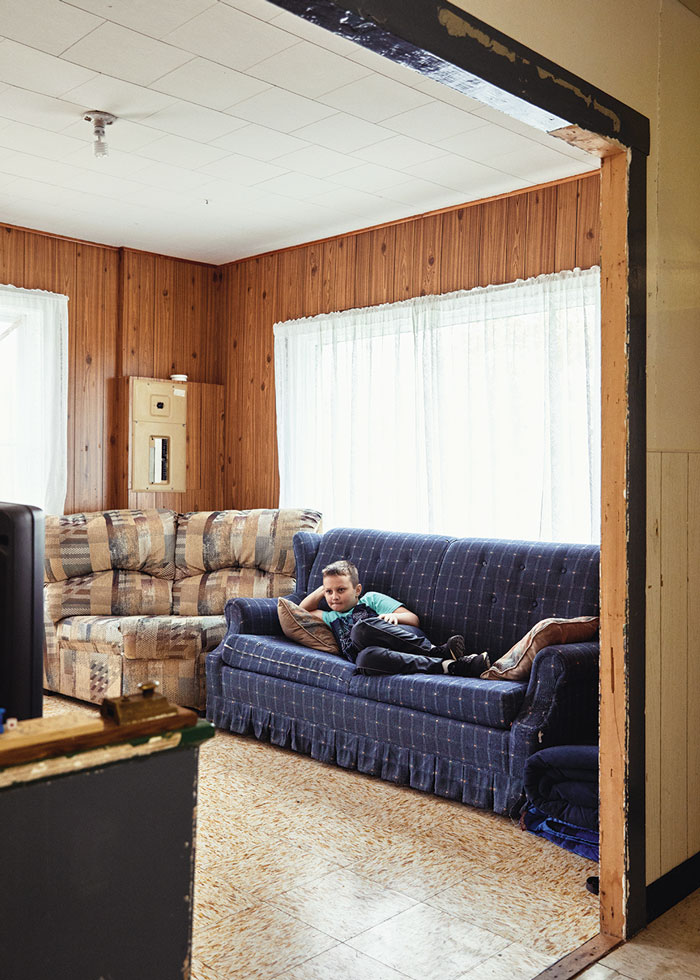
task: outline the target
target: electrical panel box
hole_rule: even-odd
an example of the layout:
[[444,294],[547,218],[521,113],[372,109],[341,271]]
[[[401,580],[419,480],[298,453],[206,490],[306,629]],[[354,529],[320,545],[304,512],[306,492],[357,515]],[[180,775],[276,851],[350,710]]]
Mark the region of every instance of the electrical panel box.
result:
[[167,492],[186,492],[186,456],[187,388],[185,384],[151,379],[130,378],[130,405],[131,427],[130,452],[130,490],[138,492],[156,491]]

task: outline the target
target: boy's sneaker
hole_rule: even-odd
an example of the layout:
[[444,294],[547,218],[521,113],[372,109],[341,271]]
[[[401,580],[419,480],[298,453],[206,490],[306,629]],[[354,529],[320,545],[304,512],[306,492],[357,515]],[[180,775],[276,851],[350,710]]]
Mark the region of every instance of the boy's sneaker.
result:
[[454,676],[471,677],[478,677],[490,667],[489,653],[485,652],[480,654],[474,654],[460,657],[447,665],[447,674]]
[[434,657],[439,657],[443,660],[457,661],[464,656],[465,646],[464,636],[460,635],[453,635],[444,644],[437,646],[431,651],[430,655]]

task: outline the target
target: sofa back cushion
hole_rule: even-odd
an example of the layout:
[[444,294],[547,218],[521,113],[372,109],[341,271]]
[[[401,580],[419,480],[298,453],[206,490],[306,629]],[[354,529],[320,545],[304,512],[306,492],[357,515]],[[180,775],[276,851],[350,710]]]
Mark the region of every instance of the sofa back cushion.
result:
[[357,566],[363,591],[380,591],[399,601],[420,617],[422,625],[433,604],[439,569],[451,539],[447,537],[436,535],[409,534],[362,529],[334,528],[323,535],[311,568],[307,589],[309,593],[322,584],[322,568],[340,559],[350,560]]
[[130,510],[126,509],[58,516],[47,516],[45,524],[45,582],[51,583],[111,570],[135,571],[171,581],[174,576],[175,538],[175,513],[170,510]]
[[179,516],[175,552],[175,583],[173,589],[173,613],[183,615],[222,615],[227,600],[238,596],[275,597],[293,592],[295,584],[295,565],[292,539],[298,531],[320,532],[322,517],[318,511],[288,508],[278,509],[233,510],[189,513]]
[[503,655],[540,620],[551,617],[568,619],[581,616],[597,616],[599,612],[599,546],[593,545],[477,539],[455,539],[446,551],[435,590],[435,602],[422,626],[434,642],[441,642],[453,633],[464,633],[468,652],[488,651],[493,659]]
[[172,583],[167,580],[133,571],[108,570],[44,585],[44,602],[46,614],[54,624],[68,616],[105,616],[166,615],[170,613],[172,602]]

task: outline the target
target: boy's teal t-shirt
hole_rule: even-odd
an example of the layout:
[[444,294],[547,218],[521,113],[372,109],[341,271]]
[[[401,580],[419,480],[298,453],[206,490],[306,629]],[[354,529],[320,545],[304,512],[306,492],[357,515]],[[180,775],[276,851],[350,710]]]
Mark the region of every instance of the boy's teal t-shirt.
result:
[[[384,594],[370,591],[365,594],[360,596],[359,602],[371,608],[379,615],[393,612],[402,605],[402,603]],[[344,620],[352,617],[354,606],[350,610],[341,613],[334,611],[322,611],[323,619],[324,623],[330,626],[334,621],[339,619]]]

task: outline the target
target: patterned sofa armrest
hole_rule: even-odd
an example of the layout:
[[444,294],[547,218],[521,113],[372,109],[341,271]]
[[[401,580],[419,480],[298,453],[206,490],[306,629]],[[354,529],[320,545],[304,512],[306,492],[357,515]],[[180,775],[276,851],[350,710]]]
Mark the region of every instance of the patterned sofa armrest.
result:
[[277,613],[277,598],[261,598],[237,597],[227,601],[225,608],[225,615],[228,628],[227,635],[236,634],[269,635],[283,635]]
[[[306,531],[300,531],[293,536],[293,546],[296,570],[295,568],[296,579],[295,592],[303,598],[308,592],[308,584],[310,573],[323,536],[319,533],[313,533]],[[290,596],[290,601],[301,601]]]
[[598,738],[599,643],[597,641],[545,647],[536,655],[523,707],[511,728],[510,743],[510,773],[512,777],[522,779],[527,758],[540,749],[559,744],[595,744]]

